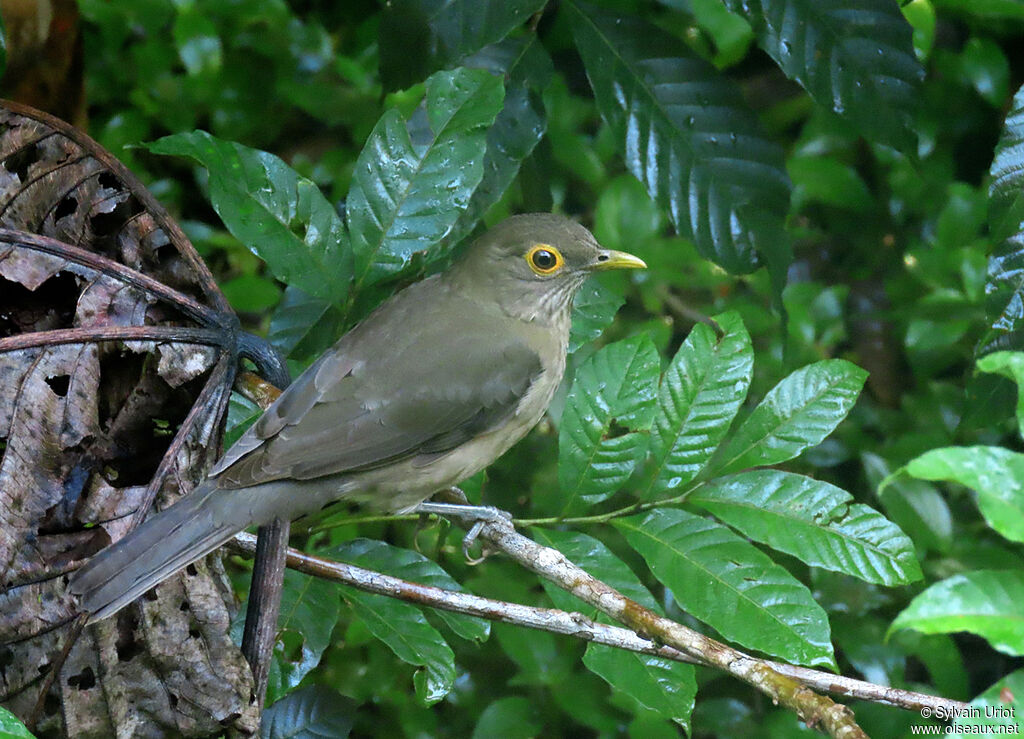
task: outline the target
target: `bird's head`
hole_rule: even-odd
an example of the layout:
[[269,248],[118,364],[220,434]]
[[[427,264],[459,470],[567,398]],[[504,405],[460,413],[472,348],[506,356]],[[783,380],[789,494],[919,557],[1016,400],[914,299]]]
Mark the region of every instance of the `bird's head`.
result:
[[646,264],[639,258],[627,253],[603,248],[586,228],[566,217],[547,213],[535,213],[510,217],[493,227],[477,239],[453,268],[453,277],[461,284],[470,286],[478,295],[491,297],[508,313],[527,320],[544,320],[568,313],[574,295],[589,275],[600,270],[645,268]]

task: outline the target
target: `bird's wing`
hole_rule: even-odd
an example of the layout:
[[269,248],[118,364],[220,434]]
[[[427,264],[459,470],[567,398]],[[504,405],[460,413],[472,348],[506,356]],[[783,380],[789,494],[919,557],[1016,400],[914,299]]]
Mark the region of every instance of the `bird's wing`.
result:
[[[511,415],[543,368],[538,353],[514,337],[466,335],[446,327],[443,332],[419,332],[399,352],[387,351],[401,370],[376,362],[361,363],[345,356],[343,344],[304,373],[229,451],[213,471],[221,487],[243,487],[282,478],[307,479],[369,469],[398,460],[421,456],[425,461],[454,448],[501,423]],[[437,341],[443,341],[445,351],[438,351]]]

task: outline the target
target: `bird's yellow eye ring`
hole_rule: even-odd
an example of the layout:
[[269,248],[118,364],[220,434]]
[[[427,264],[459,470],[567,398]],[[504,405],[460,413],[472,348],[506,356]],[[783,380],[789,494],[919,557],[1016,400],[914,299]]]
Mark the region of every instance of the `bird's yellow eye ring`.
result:
[[533,272],[541,276],[551,275],[560,269],[564,264],[564,260],[560,252],[553,247],[547,244],[536,244],[526,253],[526,260]]

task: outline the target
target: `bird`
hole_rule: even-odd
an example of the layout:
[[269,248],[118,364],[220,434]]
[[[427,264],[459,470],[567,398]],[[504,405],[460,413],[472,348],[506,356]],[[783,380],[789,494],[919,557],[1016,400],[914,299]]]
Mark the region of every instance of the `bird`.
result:
[[301,517],[342,499],[395,514],[415,511],[431,496],[483,470],[529,432],[543,418],[565,371],[573,298],[590,274],[600,270],[646,268],[645,262],[630,253],[602,248],[588,229],[571,219],[548,212],[510,216],[482,234],[446,269],[399,290],[342,337],[302,373],[212,467],[206,479],[193,490],[84,563],[70,577],[69,586],[89,624],[111,616],[156,585],[251,526]]

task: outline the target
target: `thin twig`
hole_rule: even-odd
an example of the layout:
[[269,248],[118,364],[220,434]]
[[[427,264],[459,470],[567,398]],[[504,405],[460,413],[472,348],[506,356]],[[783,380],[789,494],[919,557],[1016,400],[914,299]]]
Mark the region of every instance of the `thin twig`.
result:
[[70,624],[62,649],[53,663],[49,665],[43,678],[34,707],[26,722],[27,728],[34,731],[43,714],[47,697],[55,679],[62,669],[71,651],[85,626],[87,619],[87,614],[79,614]]
[[658,296],[662,299],[666,306],[673,315],[674,318],[694,323],[704,323],[710,326],[720,336],[722,332],[721,327],[710,317],[689,306],[677,296],[667,287],[662,287],[657,290]]
[[211,410],[226,405],[214,402],[215,397],[231,380],[229,376],[234,370],[233,358],[228,354],[222,352],[198,396],[176,432],[138,504],[129,527],[129,532],[140,525],[148,513],[158,493],[162,488],[173,467],[177,464],[180,451],[193,431]]
[[[411,582],[356,566],[324,559],[292,549],[287,549],[287,567],[305,574],[416,604],[518,626],[571,636],[611,647],[658,656],[669,660],[709,666],[707,661],[693,657],[675,648],[646,639],[627,629],[594,621],[583,614],[517,604]],[[954,715],[965,708],[967,704],[940,697],[883,686],[864,681],[798,666],[766,660],[766,664],[776,671],[799,681],[814,690],[878,703],[916,712],[928,707],[936,715]],[[256,537],[243,531],[228,545],[235,551],[250,556],[257,550]]]
[[843,739],[867,739],[867,735],[856,723],[851,709],[811,690],[793,678],[776,672],[763,660],[755,658],[659,615],[633,601],[571,562],[555,549],[542,546],[515,531],[510,522],[497,520],[482,522],[469,516],[463,523],[478,529],[480,537],[521,565],[552,582],[636,632],[650,637],[725,671],[768,695],[773,701],[794,711],[811,727],[821,726],[830,736]]
[[91,270],[113,277],[174,305],[186,315],[204,325],[223,325],[234,314],[227,314],[202,304],[191,297],[165,284],[154,278],[100,254],[47,237],[21,231],[0,228],[0,243],[8,243],[16,247],[49,254],[86,267]]
[[106,341],[152,341],[162,343],[179,343],[223,347],[227,342],[224,330],[219,328],[154,325],[150,326],[131,325],[133,326],[105,326],[83,327],[39,331],[0,338],[0,353],[17,351],[42,346],[53,346],[65,344],[92,343]]
[[169,216],[166,210],[133,173],[127,169],[118,159],[82,131],[51,115],[22,104],[4,99],[2,107],[18,115],[41,122],[44,126],[75,143],[117,177],[125,188],[139,201],[144,211],[152,217],[157,227],[164,231],[172,245],[187,263],[189,270],[210,304],[222,315],[233,316],[229,303],[221,292],[208,268],[176,221]]

